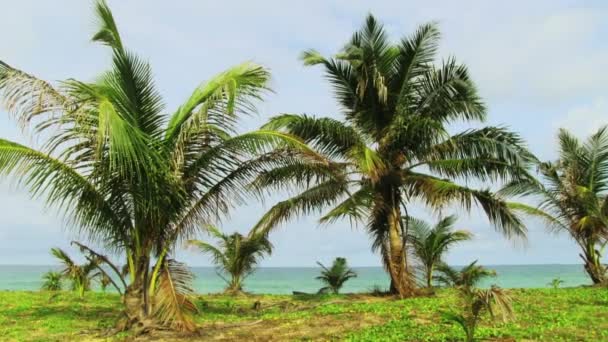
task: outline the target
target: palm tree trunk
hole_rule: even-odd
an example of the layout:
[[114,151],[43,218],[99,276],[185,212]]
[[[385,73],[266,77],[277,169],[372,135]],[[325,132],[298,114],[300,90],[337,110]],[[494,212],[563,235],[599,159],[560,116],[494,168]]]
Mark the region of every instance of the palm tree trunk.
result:
[[431,289],[432,287],[433,268],[433,267],[431,264],[431,266],[427,266],[426,273],[426,278],[427,288]]
[[401,298],[410,297],[414,294],[414,286],[407,263],[407,256],[404,249],[403,234],[401,227],[401,218],[400,211],[398,206],[394,206],[390,211],[388,220],[389,226],[389,254],[388,266],[391,279],[391,291],[400,296]]
[[584,254],[580,254],[580,257],[583,259],[584,263],[585,270],[591,279],[594,285],[602,284],[606,284],[606,271],[603,265],[602,265],[599,257],[596,253],[593,245],[589,246],[584,250]]
[[118,323],[118,329],[121,330],[133,329],[142,332],[148,329],[153,325],[153,321],[150,316],[151,312],[151,304],[147,288],[148,284],[149,256],[145,255],[135,259],[134,273],[132,276],[133,282],[127,288],[124,295],[123,300],[125,307],[125,320]]

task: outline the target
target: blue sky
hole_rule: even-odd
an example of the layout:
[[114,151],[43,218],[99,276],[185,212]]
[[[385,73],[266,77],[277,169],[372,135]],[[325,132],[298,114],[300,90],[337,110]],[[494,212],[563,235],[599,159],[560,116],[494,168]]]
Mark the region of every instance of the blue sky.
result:
[[[242,130],[255,129],[272,115],[285,112],[339,117],[339,111],[320,69],[302,67],[297,57],[304,49],[314,48],[327,55],[336,52],[370,12],[384,22],[389,33],[396,40],[413,31],[417,25],[429,21],[438,21],[443,35],[440,53],[442,57],[454,56],[468,65],[489,108],[489,123],[509,126],[524,137],[533,151],[543,159],[554,158],[556,129],[564,126],[582,137],[608,121],[608,44],[605,39],[608,32],[608,7],[603,1],[345,1],[167,1],[115,1],[109,1],[127,46],[148,59],[154,69],[158,87],[164,95],[169,110],[178,106],[197,85],[229,66],[248,60],[263,64],[271,69],[273,91],[259,107],[259,114],[242,122]],[[77,79],[91,80],[109,65],[109,51],[88,41],[95,28],[91,1],[75,0],[38,1],[34,0],[0,0],[3,16],[0,26],[0,60],[47,80]],[[51,264],[48,251],[53,245],[68,248],[68,241],[76,237],[63,227],[56,215],[9,182],[2,182],[0,191],[0,264]],[[462,264],[477,259],[483,264],[575,263],[579,261],[575,244],[566,237],[547,234],[540,222],[529,221],[529,235],[527,243],[508,241],[498,235],[477,210],[468,214],[455,210],[460,217],[458,226],[473,231],[477,239],[451,250],[448,262]],[[368,238],[363,230],[350,228],[348,221],[320,228],[312,216],[285,225],[271,236],[276,248],[274,255],[263,262],[263,266],[313,266],[316,260],[327,262],[337,256],[347,257],[354,266],[380,265],[378,257],[370,252]],[[224,229],[246,231],[272,203],[272,199],[263,204],[254,203],[238,208],[224,225]],[[23,138],[16,124],[0,109],[0,136],[33,144],[35,139]],[[209,265],[207,258],[185,250],[179,257],[193,265]],[[416,210],[421,217],[431,217],[421,207]]]

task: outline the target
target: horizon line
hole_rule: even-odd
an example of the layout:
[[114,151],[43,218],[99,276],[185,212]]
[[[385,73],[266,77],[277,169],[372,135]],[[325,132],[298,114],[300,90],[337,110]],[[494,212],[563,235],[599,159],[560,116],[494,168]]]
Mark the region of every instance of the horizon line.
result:
[[[585,266],[581,263],[532,263],[528,264],[520,263],[514,264],[481,264],[484,266],[546,266]],[[0,267],[5,266],[49,266],[47,267],[62,266],[59,264],[6,264],[0,262]],[[259,269],[264,268],[268,269],[269,268],[321,268],[318,266],[295,266],[262,266],[256,267]],[[383,265],[368,265],[366,266],[350,265],[350,267],[357,268],[383,268]],[[214,268],[217,266],[209,265],[188,265],[189,267],[194,268]],[[466,264],[448,264],[451,266],[466,266]]]

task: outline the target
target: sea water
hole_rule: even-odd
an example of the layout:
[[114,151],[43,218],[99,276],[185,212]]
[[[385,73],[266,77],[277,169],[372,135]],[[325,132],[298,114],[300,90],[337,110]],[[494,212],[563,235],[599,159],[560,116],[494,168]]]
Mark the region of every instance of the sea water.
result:
[[[559,278],[564,281],[562,287],[570,287],[590,284],[590,280],[585,273],[582,265],[486,265],[497,272],[497,276],[486,280],[480,285],[484,287],[495,284],[505,288],[539,288],[548,287],[552,279]],[[316,292],[322,285],[315,277],[319,275],[320,268],[283,267],[279,268],[260,268],[245,280],[245,290],[254,293],[281,294],[289,294],[294,291],[309,292]],[[49,270],[57,270],[57,266],[7,265],[0,265],[0,290],[38,290],[42,282],[42,275]],[[387,289],[389,284],[386,272],[380,267],[353,267],[359,276],[348,281],[343,288],[343,292],[363,292],[370,291],[374,288]],[[226,285],[222,277],[218,276],[215,269],[211,267],[193,267],[192,270],[196,277],[194,285],[196,292],[205,293],[221,292]]]

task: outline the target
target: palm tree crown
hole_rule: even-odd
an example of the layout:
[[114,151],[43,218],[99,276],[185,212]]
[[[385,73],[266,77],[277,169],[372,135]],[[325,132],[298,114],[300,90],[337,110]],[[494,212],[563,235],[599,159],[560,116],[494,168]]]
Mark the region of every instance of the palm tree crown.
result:
[[402,216],[407,216],[407,208],[414,200],[435,208],[454,202],[468,210],[474,204],[478,204],[497,228],[507,236],[524,236],[524,227],[502,199],[488,189],[479,190],[454,183],[455,179],[474,179],[484,182],[525,177],[529,154],[518,135],[500,127],[485,127],[450,135],[449,124],[459,121],[483,121],[486,117],[486,110],[466,67],[451,58],[438,65],[433,64],[440,34],[435,24],[421,25],[413,35],[395,43],[390,42],[382,26],[370,15],[363,26],[334,58],[325,58],[312,49],[302,54],[305,65],[322,65],[347,122],[305,115],[283,114],[272,119],[265,127],[298,136],[323,157],[302,156],[296,163],[275,169],[260,176],[254,184],[258,189],[273,188],[301,190],[294,197],[273,207],[259,223],[258,227],[269,227],[285,221],[294,216],[314,212],[327,207],[333,208],[320,219],[323,223],[346,217],[365,223],[373,241],[372,248],[381,252],[384,264],[391,275],[393,289],[404,296],[414,293],[411,272],[403,246],[406,227],[402,226]]
[[221,272],[229,275],[230,279],[226,280],[228,285],[225,291],[234,294],[242,292],[244,279],[255,271],[255,267],[263,257],[272,253],[272,245],[265,233],[252,233],[247,236],[244,236],[236,232],[229,235],[222,233],[218,228],[208,225],[207,230],[218,242],[216,246],[200,240],[189,240],[188,244],[197,248],[202,252],[210,255]]
[[504,194],[531,198],[536,201],[537,207],[520,203],[512,203],[511,208],[542,219],[550,229],[556,232],[565,232],[578,244],[582,251],[580,255],[584,263],[586,271],[594,284],[607,283],[606,266],[601,264],[601,258],[608,240],[608,128],[602,127],[583,143],[563,128],[558,133],[559,147],[559,156],[556,162],[537,162],[537,168],[540,175],[539,179],[516,180],[507,185],[501,190]]
[[421,220],[413,218],[405,218],[405,224],[410,232],[410,236],[408,238],[412,245],[415,254],[421,263],[426,281],[426,286],[430,288],[432,283],[434,268],[443,261],[443,257],[450,247],[460,242],[469,240],[473,237],[470,232],[462,230],[453,231],[453,227],[456,220],[456,216],[447,216],[439,221],[436,225],[432,227],[427,223]]

